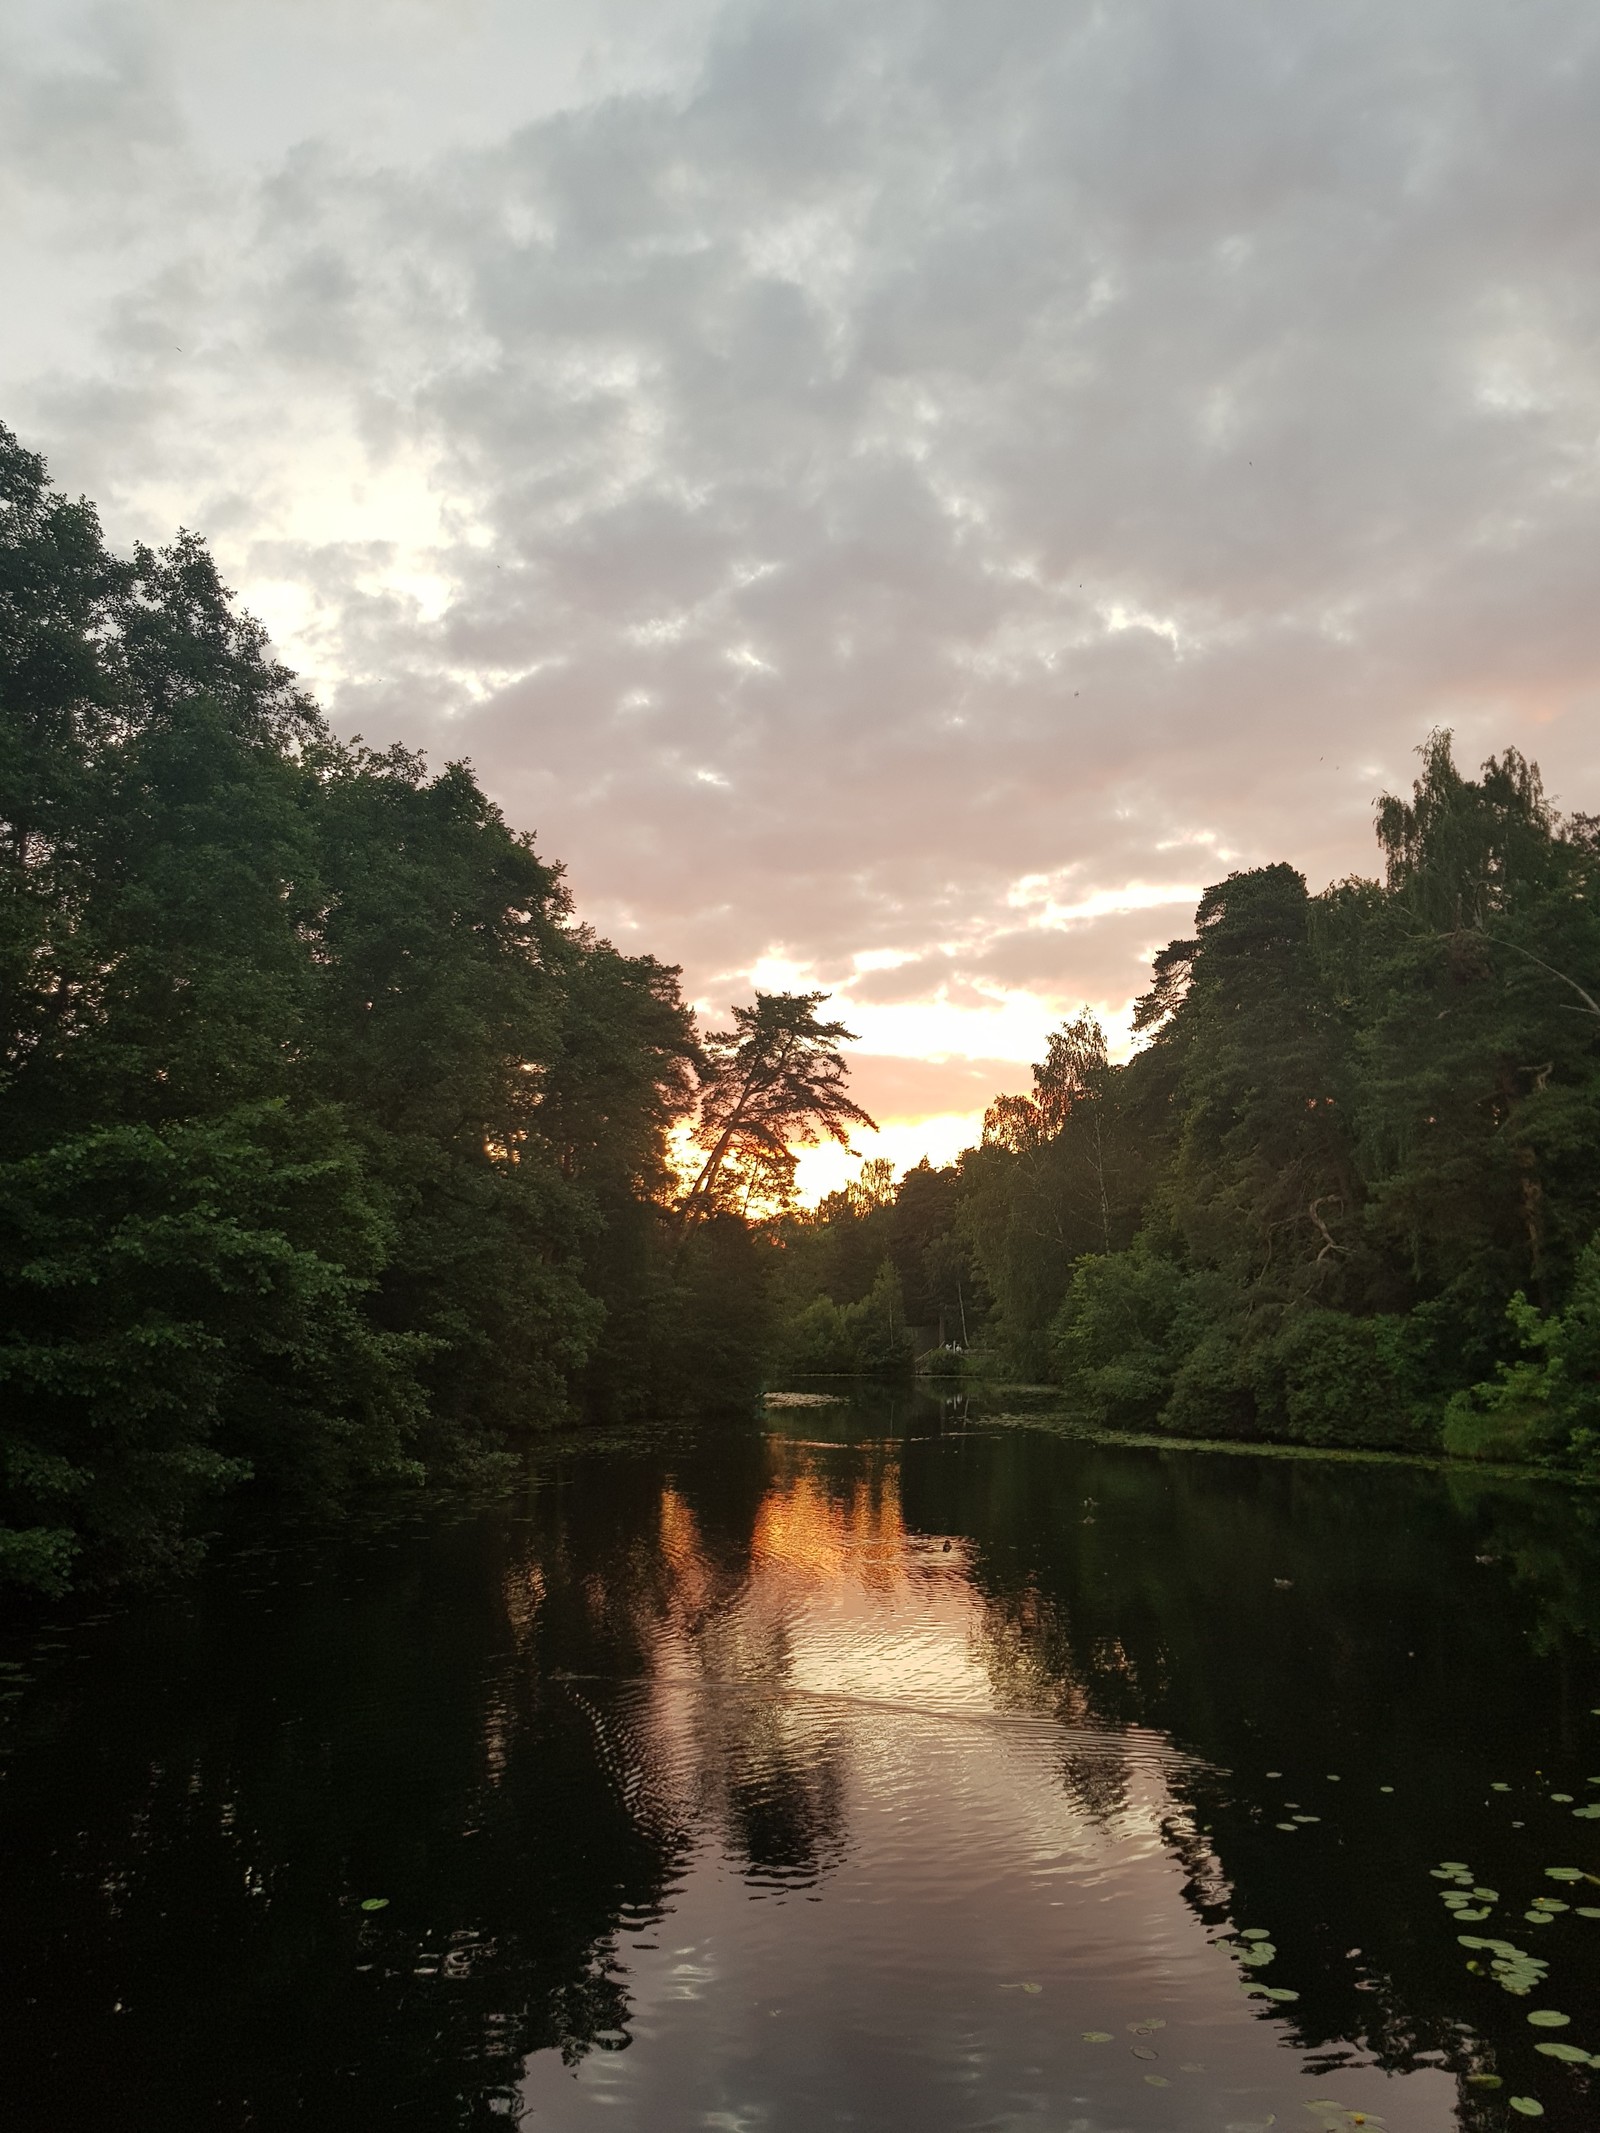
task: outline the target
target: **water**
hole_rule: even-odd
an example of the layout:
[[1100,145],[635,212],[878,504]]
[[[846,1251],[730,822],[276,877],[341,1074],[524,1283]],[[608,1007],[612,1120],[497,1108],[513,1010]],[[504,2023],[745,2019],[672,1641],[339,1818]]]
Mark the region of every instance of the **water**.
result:
[[[1540,2040],[1600,2049],[1599,1877],[1600,1701],[1600,1572],[1594,1512],[1552,1489],[1408,1469],[1074,1444],[928,1400],[877,1398],[656,1446],[549,1458],[513,1504],[415,1513],[330,1540],[233,1546],[193,1589],[12,1638],[0,1826],[6,2124],[30,2129],[453,2128],[521,2122],[535,2133],[995,2129],[1099,2133],[1384,2122],[1395,2131],[1518,2125],[1512,2095],[1539,2101],[1552,2128],[1596,2123],[1600,2072],[1538,2053]],[[1460,1934],[1536,1956],[1549,1973],[1511,1994]]]

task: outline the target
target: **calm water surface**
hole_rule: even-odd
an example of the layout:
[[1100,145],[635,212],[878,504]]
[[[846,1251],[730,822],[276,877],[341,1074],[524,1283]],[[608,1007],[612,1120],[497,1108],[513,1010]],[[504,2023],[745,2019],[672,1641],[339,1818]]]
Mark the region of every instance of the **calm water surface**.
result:
[[646,1450],[560,1454],[511,1505],[407,1516],[318,1544],[236,1546],[186,1593],[11,1636],[0,1783],[6,2123],[27,2129],[466,2128],[518,2120],[533,2133],[821,2133],[821,2128],[1182,2133],[1383,2122],[1393,2131],[1522,2126],[1515,2095],[1563,2129],[1600,2123],[1600,2070],[1538,2052],[1540,2041],[1600,2052],[1600,1814],[1600,1562],[1594,1514],[1552,1489],[1392,1468],[1079,1445],[926,1399],[801,1408]]

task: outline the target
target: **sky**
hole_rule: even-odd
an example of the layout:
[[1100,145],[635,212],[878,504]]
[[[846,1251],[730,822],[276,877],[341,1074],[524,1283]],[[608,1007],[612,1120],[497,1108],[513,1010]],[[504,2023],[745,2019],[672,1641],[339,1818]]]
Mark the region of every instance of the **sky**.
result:
[[[1287,858],[1320,885],[1374,867],[1373,798],[1408,781],[1424,734],[1449,725],[1465,764],[1510,744],[1536,757],[1559,804],[1600,811],[1600,15],[1588,0],[873,0],[7,0],[0,33],[0,414],[124,545],[194,528],[341,731],[469,758],[512,822],[565,864],[581,913],[620,945],[676,962],[708,1020],[757,987],[823,989],[854,1032],[855,1091],[885,1129],[862,1153],[941,1159],[975,1136],[988,1097],[1024,1085],[1052,1025],[1090,1004],[1121,1047],[1152,949],[1187,931],[1199,890],[1234,869]],[[802,1172],[813,1194],[854,1164],[824,1150]]]

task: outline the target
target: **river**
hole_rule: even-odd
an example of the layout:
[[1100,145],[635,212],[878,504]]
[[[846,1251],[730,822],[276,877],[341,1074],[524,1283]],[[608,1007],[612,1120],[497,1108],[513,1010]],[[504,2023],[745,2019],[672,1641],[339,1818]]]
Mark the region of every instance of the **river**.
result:
[[0,1789],[8,2125],[128,2133],[283,2127],[755,2133],[1237,2133],[1270,2126],[1593,2127],[1599,2106],[1600,1942],[1600,1561],[1595,1511],[1553,1485],[1399,1466],[1078,1443],[986,1415],[977,1401],[865,1394],[670,1436],[548,1452],[510,1500],[403,1505],[332,1534],[228,1536],[204,1574],[176,1593],[54,1613],[8,1637]]

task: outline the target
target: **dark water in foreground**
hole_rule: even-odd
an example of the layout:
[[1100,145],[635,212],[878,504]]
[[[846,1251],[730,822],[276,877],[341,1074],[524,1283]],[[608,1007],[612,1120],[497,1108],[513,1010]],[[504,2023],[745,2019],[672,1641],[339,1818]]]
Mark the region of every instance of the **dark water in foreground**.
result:
[[1521,2126],[1515,2095],[1563,2129],[1600,2123],[1600,2070],[1539,2053],[1540,2041],[1600,2052],[1600,1819],[1577,1812],[1600,1793],[1600,1566],[1594,1514],[1554,1490],[1400,1469],[1075,1445],[914,1400],[786,1411],[664,1450],[559,1455],[509,1507],[418,1516],[326,1543],[235,1552],[189,1591],[14,1642],[0,1805],[4,2123],[30,2129],[532,2127],[645,2133],[1008,2128],[1070,2133],[1344,2125],[1361,2113],[1399,2129]]

